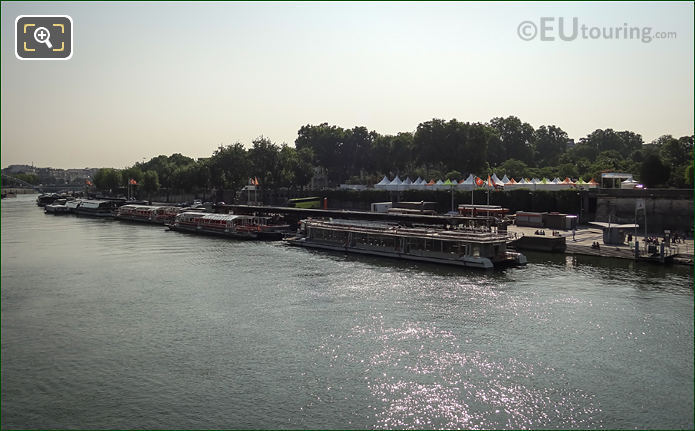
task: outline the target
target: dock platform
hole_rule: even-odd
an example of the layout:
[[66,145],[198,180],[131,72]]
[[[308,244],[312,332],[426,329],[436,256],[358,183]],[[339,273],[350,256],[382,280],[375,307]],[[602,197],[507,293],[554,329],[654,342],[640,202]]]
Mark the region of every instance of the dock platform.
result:
[[[560,237],[564,237],[566,242],[565,254],[585,255],[590,256],[618,258],[634,260],[634,248],[627,244],[623,245],[607,245],[603,244],[603,234],[602,229],[590,227],[581,227],[575,231],[574,239],[571,231],[558,231]],[[678,244],[674,244],[670,251],[673,256],[673,263],[693,265],[693,251],[694,247],[693,240],[690,239]],[[509,233],[518,237],[544,238],[550,236],[552,239],[552,229],[540,229],[531,227],[509,226],[508,229]],[[545,230],[546,236],[535,235],[536,230]],[[593,248],[591,244],[597,241],[600,245],[599,248]],[[638,236],[637,238],[641,243],[642,237]]]

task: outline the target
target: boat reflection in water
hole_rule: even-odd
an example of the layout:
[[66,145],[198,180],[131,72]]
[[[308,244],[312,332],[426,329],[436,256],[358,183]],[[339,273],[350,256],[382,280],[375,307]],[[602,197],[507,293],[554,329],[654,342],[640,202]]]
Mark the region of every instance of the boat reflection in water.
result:
[[498,233],[484,227],[451,230],[429,227],[404,227],[394,224],[340,220],[318,220],[308,219],[301,221],[297,237],[287,239],[290,245],[403,259],[485,269],[489,268],[526,265],[526,258],[523,254],[506,250],[508,239],[505,233]]
[[217,235],[238,239],[280,241],[283,237],[283,232],[289,229],[289,225],[273,223],[273,218],[248,215],[224,214],[218,214],[188,211],[176,215],[174,223],[169,225],[170,230]]

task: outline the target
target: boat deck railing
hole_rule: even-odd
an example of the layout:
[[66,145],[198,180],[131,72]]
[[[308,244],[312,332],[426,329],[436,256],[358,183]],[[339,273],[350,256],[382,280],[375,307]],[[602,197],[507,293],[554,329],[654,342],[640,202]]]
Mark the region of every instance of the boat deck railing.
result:
[[311,227],[323,228],[338,231],[345,231],[375,235],[403,236],[433,239],[441,239],[483,242],[506,241],[507,235],[483,229],[461,229],[447,230],[428,228],[413,228],[394,225],[389,225],[377,226],[373,223],[365,224],[357,224],[353,223],[347,224],[331,222],[315,221],[311,221],[307,223]]

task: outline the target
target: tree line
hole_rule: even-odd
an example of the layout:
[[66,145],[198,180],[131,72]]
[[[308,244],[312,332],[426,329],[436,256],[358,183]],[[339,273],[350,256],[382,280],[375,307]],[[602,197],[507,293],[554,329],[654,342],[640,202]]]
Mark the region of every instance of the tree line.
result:
[[263,137],[259,137],[252,142],[252,147],[247,149],[240,143],[218,147],[210,157],[195,159],[176,153],[170,156],[160,155],[145,162],[139,162],[130,167],[121,170],[109,168],[100,169],[93,178],[93,184],[99,190],[118,190],[128,187],[132,180],[147,196],[162,189],[168,192],[208,192],[212,190],[238,189],[252,177],[259,180],[259,183],[267,187],[302,188],[308,184],[313,174],[312,155],[309,150],[298,150],[286,144],[278,145]]
[[602,171],[628,172],[649,187],[693,187],[693,136],[676,137],[665,135],[649,143],[644,143],[641,136],[633,132],[598,129],[575,142],[557,125],[543,125],[535,129],[515,116],[493,118],[488,123],[472,123],[453,120],[433,119],[419,124],[414,132],[383,134],[359,126],[348,129],[326,123],[301,126],[293,147],[286,144],[279,145],[262,136],[254,140],[250,149],[239,143],[218,147],[210,157],[195,160],[182,154],[161,155],[122,170],[101,169],[93,179],[94,185],[101,190],[124,188],[130,180],[135,180],[147,194],[162,188],[171,191],[195,192],[225,189],[240,189],[250,178],[258,178],[260,184],[269,188],[286,187],[292,189],[305,187],[316,173],[324,174],[329,185],[344,183],[374,184],[384,176],[461,179],[469,173],[484,175],[493,172],[515,178],[530,177],[599,179]]

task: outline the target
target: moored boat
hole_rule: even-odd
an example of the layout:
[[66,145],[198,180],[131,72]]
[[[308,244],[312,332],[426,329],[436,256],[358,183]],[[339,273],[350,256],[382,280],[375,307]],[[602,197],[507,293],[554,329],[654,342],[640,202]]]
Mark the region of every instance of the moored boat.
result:
[[95,217],[114,217],[118,206],[116,201],[104,200],[82,200],[80,204],[75,208],[75,212],[79,215],[85,215]]
[[53,203],[62,197],[58,194],[54,193],[47,193],[45,194],[41,194],[37,197],[36,201],[38,206],[41,207],[45,207],[45,206]]
[[168,226],[172,230],[196,233],[218,235],[239,239],[258,240],[281,240],[283,237],[283,230],[289,229],[288,225],[269,224],[271,217],[265,217],[245,215],[227,214],[218,214],[193,211],[186,211],[176,215],[174,222]]
[[68,200],[65,204],[68,213],[76,213],[76,209],[79,207],[83,200],[79,199],[75,199],[73,200]]
[[53,203],[44,205],[44,209],[45,213],[54,214],[54,215],[63,214],[67,214],[69,211],[67,205],[66,207],[67,201],[66,199],[56,199]]
[[301,221],[298,236],[288,239],[289,244],[304,247],[355,253],[476,268],[488,268],[526,265],[526,258],[523,254],[507,250],[507,235],[484,228],[474,229],[446,229],[427,227],[404,227],[392,224],[341,220],[316,220],[308,219]]
[[180,208],[172,206],[158,206],[146,205],[129,204],[119,207],[116,214],[116,218],[120,220],[134,221],[150,223],[167,224],[173,223],[176,215],[182,210]]

